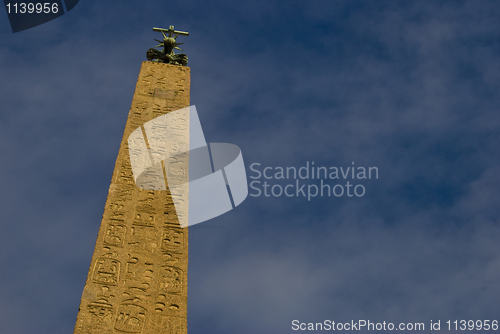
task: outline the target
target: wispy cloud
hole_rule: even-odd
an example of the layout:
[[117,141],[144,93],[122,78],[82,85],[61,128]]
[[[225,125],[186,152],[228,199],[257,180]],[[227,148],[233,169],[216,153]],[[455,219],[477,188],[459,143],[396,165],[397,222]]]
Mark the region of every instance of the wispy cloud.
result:
[[175,24],[178,29],[191,31],[184,44],[192,72],[191,101],[197,105],[208,142],[232,142],[241,147],[246,164],[258,162],[265,166],[303,166],[308,160],[324,166],[378,165],[380,179],[370,183],[366,197],[354,199],[320,198],[310,202],[299,198],[250,198],[230,213],[190,229],[189,323],[191,333],[290,333],[292,319],[307,321],[369,319],[376,321],[415,321],[492,318],[498,314],[499,249],[498,208],[499,84],[498,6],[495,1],[427,2],[398,3],[387,1],[288,2],[255,1],[247,4],[225,1],[176,3],[113,1],[105,4],[81,2],[72,12],[31,32],[5,35],[0,51],[0,81],[1,225],[0,328],[8,333],[66,333],[72,330],[96,237],[115,160],[140,65],[155,37],[150,26]]

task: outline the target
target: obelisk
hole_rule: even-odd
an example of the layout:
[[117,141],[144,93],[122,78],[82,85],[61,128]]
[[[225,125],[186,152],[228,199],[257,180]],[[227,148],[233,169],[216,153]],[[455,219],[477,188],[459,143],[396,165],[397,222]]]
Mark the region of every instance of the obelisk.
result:
[[142,64],[112,178],[101,224],[85,287],[83,292],[74,332],[78,334],[111,333],[179,334],[187,333],[187,279],[188,257],[188,229],[180,227],[173,201],[169,191],[140,189],[134,182],[127,140],[130,134],[145,123],[161,115],[189,106],[190,100],[190,71],[188,67],[148,61]]

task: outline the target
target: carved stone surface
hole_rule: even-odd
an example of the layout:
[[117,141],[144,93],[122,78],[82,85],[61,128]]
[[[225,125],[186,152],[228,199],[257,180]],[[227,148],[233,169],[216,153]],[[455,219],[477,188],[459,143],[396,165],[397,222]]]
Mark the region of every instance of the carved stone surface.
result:
[[188,254],[188,229],[180,227],[171,195],[169,190],[143,190],[135,185],[129,158],[127,138],[139,126],[163,114],[189,106],[190,90],[190,68],[151,62],[143,62],[114,170],[101,224],[85,287],[83,292],[74,334],[105,333],[147,333],[178,334],[187,333],[187,276]]

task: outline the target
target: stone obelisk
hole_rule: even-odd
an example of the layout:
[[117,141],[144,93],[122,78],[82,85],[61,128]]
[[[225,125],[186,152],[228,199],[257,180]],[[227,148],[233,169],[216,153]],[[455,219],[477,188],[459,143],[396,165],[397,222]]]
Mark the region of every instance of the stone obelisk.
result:
[[82,297],[74,332],[79,334],[110,333],[178,334],[187,333],[187,279],[188,257],[188,229],[180,227],[173,201],[169,191],[141,189],[135,185],[129,156],[127,139],[131,133],[145,123],[161,115],[189,106],[190,100],[190,71],[188,67],[155,62],[143,62],[141,68],[118,155],[91,264]]

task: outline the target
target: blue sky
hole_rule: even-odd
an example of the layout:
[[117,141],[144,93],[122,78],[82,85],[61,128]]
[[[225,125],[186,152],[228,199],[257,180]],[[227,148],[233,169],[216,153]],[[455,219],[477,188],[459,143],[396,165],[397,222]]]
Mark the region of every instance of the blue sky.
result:
[[0,17],[0,200],[0,334],[55,334],[72,332],[123,131],[140,67],[148,48],[155,46],[153,26],[168,27],[190,32],[190,37],[181,37],[191,70],[191,103],[197,107],[207,141],[234,143],[241,148],[249,176],[252,162],[271,167],[303,166],[313,160],[317,166],[378,166],[379,179],[362,181],[367,193],[362,197],[318,197],[309,201],[302,197],[248,197],[239,207],[222,216],[190,228],[188,323],[190,334],[292,334],[292,319],[304,322],[367,320],[374,322],[417,322],[498,319],[500,291],[500,154],[500,3],[496,1],[250,1],[81,1],[71,12],[49,23],[13,35],[5,12]]

